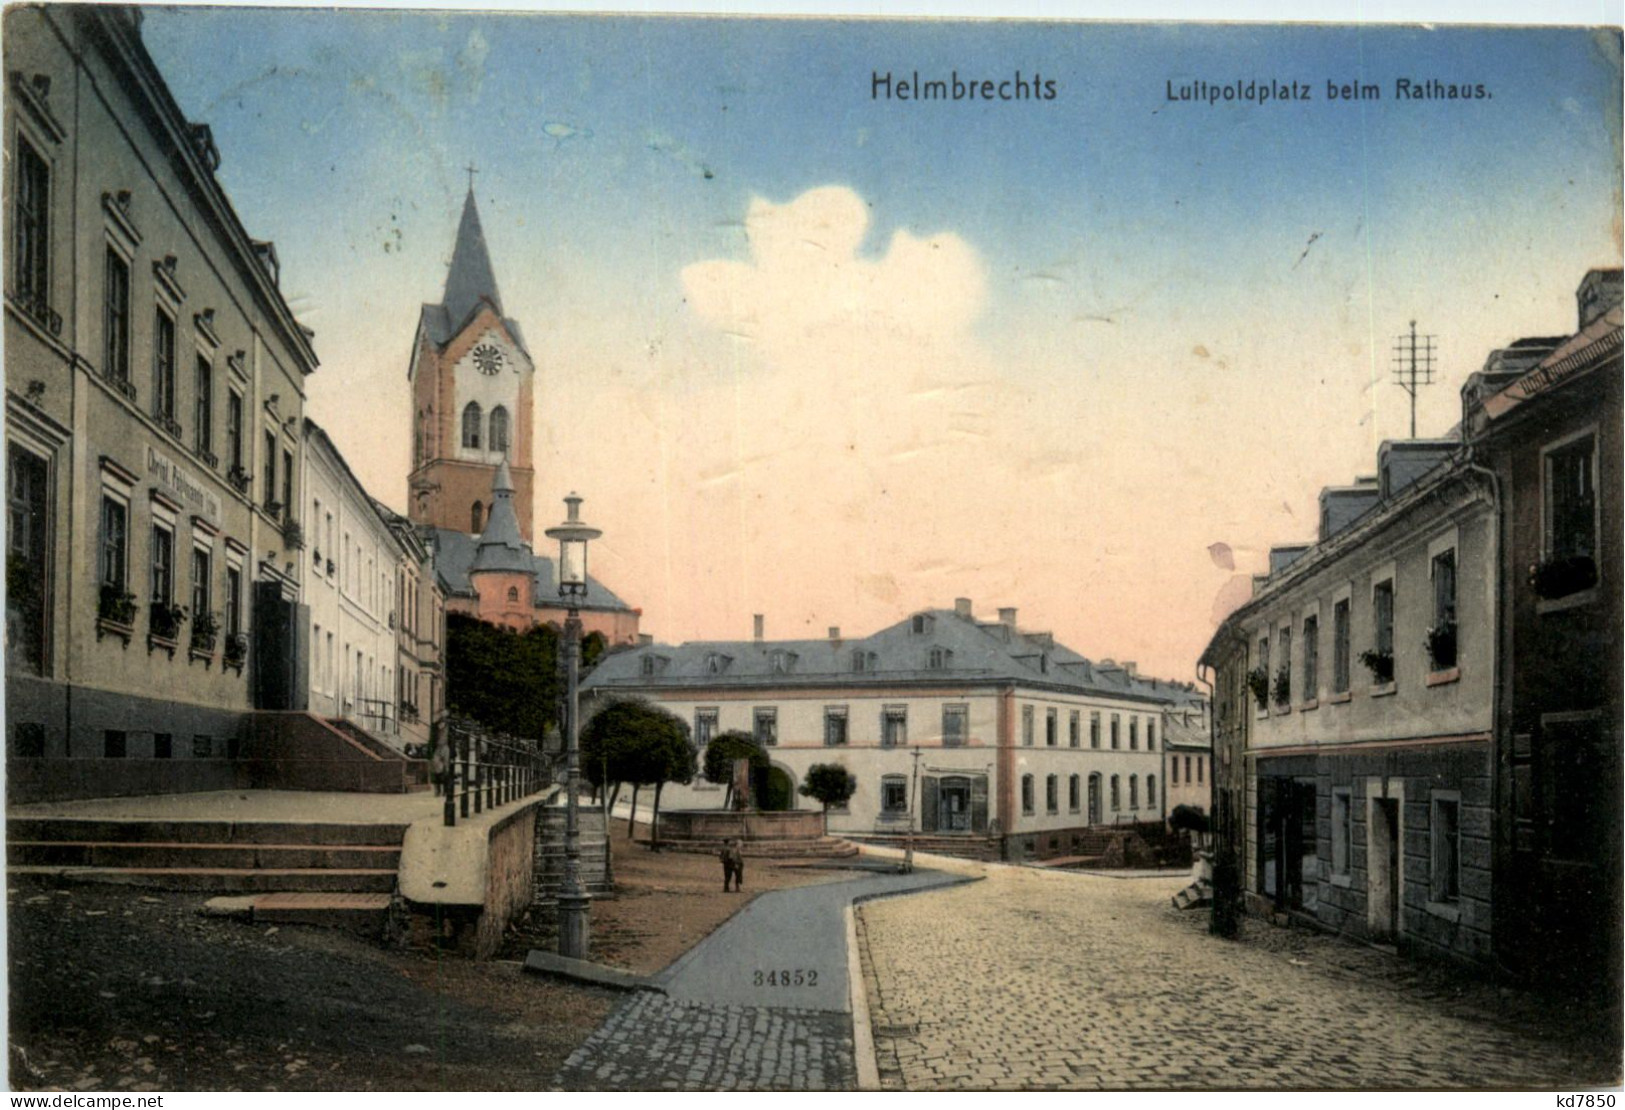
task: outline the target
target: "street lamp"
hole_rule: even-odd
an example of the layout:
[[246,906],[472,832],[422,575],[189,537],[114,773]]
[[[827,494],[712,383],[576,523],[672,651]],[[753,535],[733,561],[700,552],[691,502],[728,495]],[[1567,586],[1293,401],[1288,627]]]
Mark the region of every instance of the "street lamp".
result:
[[573,492],[564,499],[568,516],[562,524],[546,530],[545,535],[559,543],[558,561],[559,597],[566,599],[568,607],[564,641],[567,664],[566,710],[567,808],[564,879],[558,902],[559,955],[585,960],[588,948],[588,896],[582,888],[580,872],[580,843],[578,805],[579,779],[579,665],[582,628],[577,604],[587,591],[587,544],[602,533],[580,521],[581,498]]

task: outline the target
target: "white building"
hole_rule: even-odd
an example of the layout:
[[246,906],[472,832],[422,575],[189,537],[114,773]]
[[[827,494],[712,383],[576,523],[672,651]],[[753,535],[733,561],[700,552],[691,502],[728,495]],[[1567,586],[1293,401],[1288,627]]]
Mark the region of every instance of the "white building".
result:
[[413,558],[323,429],[306,418],[303,490],[307,499],[305,550],[309,570],[305,594],[309,623],[308,708],[329,719],[346,719],[377,737],[399,745],[397,607],[404,564]]
[[1226,833],[1243,863],[1247,895],[1256,907],[1293,914],[1351,936],[1477,961],[1490,954],[1492,747],[1497,612],[1494,486],[1452,440],[1386,441],[1379,451],[1377,480],[1323,490],[1318,542],[1276,549],[1252,599],[1227,618],[1202,658],[1215,669],[1216,711],[1223,738],[1219,754],[1228,781]]
[[[974,619],[969,599],[958,599],[954,610],[925,610],[863,639],[846,639],[834,627],[823,641],[765,641],[759,617],[754,640],[642,646],[604,658],[583,685],[583,712],[588,715],[614,697],[637,696],[660,704],[690,723],[698,748],[723,731],[749,731],[769,754],[772,765],[761,801],[765,808],[816,808],[817,803],[796,793],[811,765],[839,762],[857,778],[857,789],[846,808],[828,814],[831,834],[905,833],[911,821],[925,834],[1002,838],[1009,857],[1073,855],[1087,827],[1163,820],[1160,720],[1165,706],[1194,696],[1188,688],[1137,676],[1133,664],[1095,663],[1055,642],[1052,634],[1021,631],[1013,609],[1003,609],[993,623]],[[724,790],[700,781],[689,787],[667,787],[662,804],[671,808],[719,808]]]

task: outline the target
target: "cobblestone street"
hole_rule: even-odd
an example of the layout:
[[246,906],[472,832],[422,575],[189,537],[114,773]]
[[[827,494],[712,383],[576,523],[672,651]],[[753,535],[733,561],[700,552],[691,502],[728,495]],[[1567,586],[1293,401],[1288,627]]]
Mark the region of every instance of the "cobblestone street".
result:
[[887,1089],[1439,1088],[1444,1087],[1555,1088],[1618,1082],[1617,1064],[1584,1055],[1536,1000],[1398,959],[1388,953],[1300,929],[1282,930],[1251,919],[1239,943],[1209,937],[1205,910],[1181,914],[1168,904],[1183,879],[1120,879],[994,867],[985,882],[859,906],[859,939],[882,1086]]
[[850,1019],[846,1013],[794,1009],[709,1005],[676,1001],[652,992],[633,995],[567,1060],[553,1086],[565,1090],[827,1090],[855,1088]]

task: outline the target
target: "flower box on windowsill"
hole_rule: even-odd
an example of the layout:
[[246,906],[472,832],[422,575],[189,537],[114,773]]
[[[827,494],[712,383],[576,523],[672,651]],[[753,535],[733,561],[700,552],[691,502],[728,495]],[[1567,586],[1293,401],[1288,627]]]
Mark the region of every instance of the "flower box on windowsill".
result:
[[246,658],[247,650],[247,637],[240,633],[227,637],[222,662],[222,669],[233,668],[241,676]]
[[1428,687],[1444,685],[1457,682],[1460,677],[1460,667],[1451,667],[1446,669],[1430,673],[1425,680]]
[[1391,680],[1385,683],[1377,684],[1370,687],[1368,691],[1368,696],[1373,697],[1378,697],[1389,696],[1395,694],[1397,690],[1397,682]]
[[1392,652],[1369,649],[1361,652],[1359,660],[1370,672],[1375,686],[1390,685],[1394,682],[1394,658]]
[[251,477],[240,465],[233,465],[228,471],[226,476],[229,484],[240,494],[246,494],[251,483]]
[[176,639],[168,638],[149,632],[148,639],[149,654],[158,649],[165,650],[172,660],[179,643]]
[[1566,597],[1595,587],[1598,581],[1597,565],[1594,559],[1586,554],[1561,558],[1551,559],[1531,567],[1529,573],[1529,583],[1539,598],[1550,601]]
[[207,670],[211,666],[214,659],[214,653],[212,649],[204,649],[194,645],[189,645],[188,654],[189,661],[204,661]]

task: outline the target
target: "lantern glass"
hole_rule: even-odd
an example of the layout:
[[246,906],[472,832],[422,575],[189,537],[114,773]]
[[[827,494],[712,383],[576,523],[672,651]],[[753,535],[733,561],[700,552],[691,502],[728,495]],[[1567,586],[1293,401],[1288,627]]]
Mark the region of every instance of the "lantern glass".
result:
[[587,541],[583,539],[566,539],[560,541],[560,585],[584,591],[587,579]]

